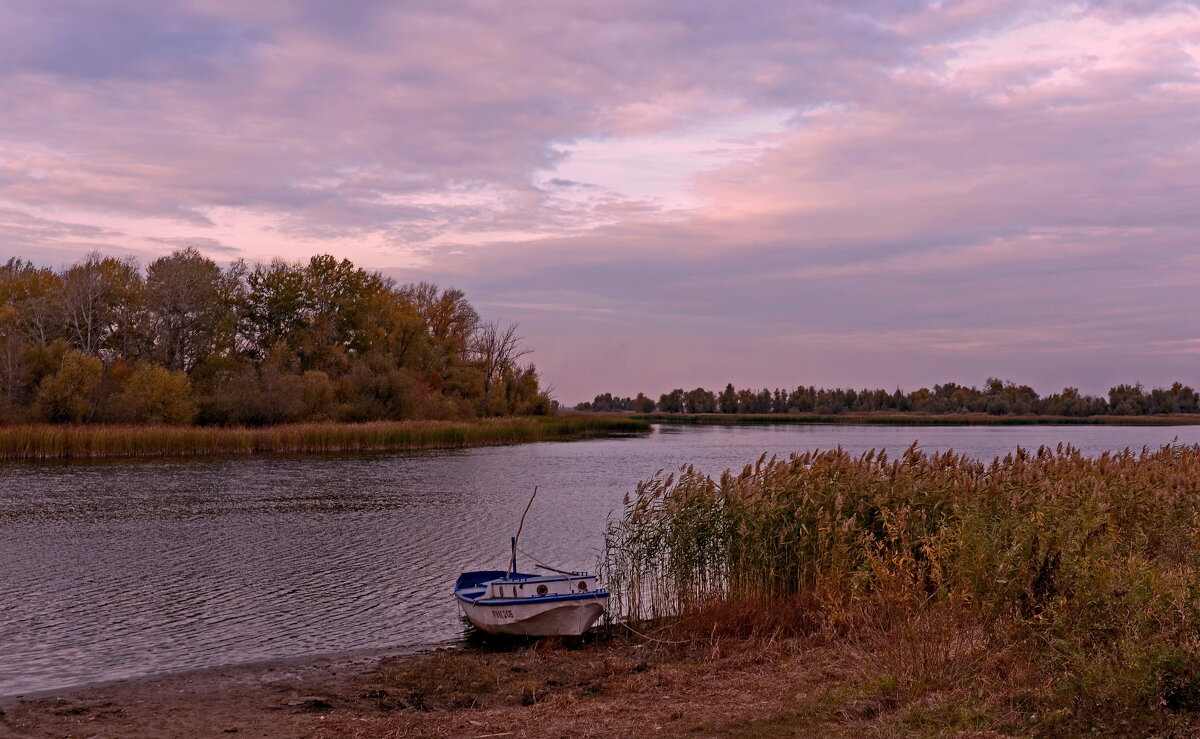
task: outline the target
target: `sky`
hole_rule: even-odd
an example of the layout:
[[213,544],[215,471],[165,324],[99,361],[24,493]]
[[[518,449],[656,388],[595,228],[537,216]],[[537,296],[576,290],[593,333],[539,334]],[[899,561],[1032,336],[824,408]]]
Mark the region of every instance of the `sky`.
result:
[[228,0],[0,0],[0,254],[58,268],[94,251],[149,260],[191,244],[219,262],[333,255],[399,279],[459,287],[486,318],[519,325],[543,378],[568,406],[602,392],[657,395],[676,387],[919,386],[1001,377],[1053,392],[1069,385],[1099,394],[1118,382],[1200,384],[1200,3],[1129,0],[1060,3],[1049,0],[777,0],[608,0],[604,2]]

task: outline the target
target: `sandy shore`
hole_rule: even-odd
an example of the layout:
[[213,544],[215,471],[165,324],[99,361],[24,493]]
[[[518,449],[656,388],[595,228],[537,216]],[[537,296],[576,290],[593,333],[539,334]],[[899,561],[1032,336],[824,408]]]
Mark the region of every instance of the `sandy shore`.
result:
[[359,712],[372,710],[373,702],[362,697],[383,660],[412,655],[398,650],[373,650],[310,658],[287,659],[183,672],[0,698],[0,736],[43,737],[143,737],[236,735],[258,737],[312,736],[321,729],[323,718],[333,711]]

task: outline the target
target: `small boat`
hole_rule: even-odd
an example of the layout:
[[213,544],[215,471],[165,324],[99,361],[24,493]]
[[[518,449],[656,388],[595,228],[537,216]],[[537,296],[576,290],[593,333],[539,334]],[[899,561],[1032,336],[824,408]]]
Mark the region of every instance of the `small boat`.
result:
[[579,636],[589,629],[602,615],[610,600],[609,591],[599,587],[595,576],[585,572],[568,572],[549,568],[555,575],[540,575],[518,572],[516,561],[517,545],[525,518],[538,492],[536,488],[521,517],[516,536],[511,539],[512,552],[508,569],[471,571],[460,574],[454,586],[454,594],[465,616],[476,627],[489,634],[538,637],[547,636]]
[[524,636],[579,636],[589,629],[600,617],[609,603],[609,592],[598,587],[595,576],[583,572],[566,574],[540,575],[516,572],[515,567],[507,571],[482,571],[464,572],[457,579],[454,591],[463,613],[474,626],[490,634]]

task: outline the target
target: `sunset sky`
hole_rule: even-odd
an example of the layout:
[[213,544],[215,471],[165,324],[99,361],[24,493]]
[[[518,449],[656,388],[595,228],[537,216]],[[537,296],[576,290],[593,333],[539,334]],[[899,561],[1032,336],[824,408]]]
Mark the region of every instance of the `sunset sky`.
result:
[[332,254],[405,281],[424,279],[462,288],[484,317],[520,323],[539,369],[566,405],[602,392],[659,394],[676,386],[919,386],[948,381],[979,385],[991,374],[1051,392],[1071,384],[1098,393],[1119,382],[1200,384],[1200,8],[1196,2],[1026,2],[1015,0],[816,2],[454,2],[147,0],[1,0],[0,5],[0,253],[58,268],[93,250],[149,260],[189,244],[221,262]]

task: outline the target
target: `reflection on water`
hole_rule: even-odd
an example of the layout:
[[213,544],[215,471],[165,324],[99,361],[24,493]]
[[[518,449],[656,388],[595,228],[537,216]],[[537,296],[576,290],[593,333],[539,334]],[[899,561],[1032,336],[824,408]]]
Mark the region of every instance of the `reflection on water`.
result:
[[1200,427],[965,427],[774,426],[749,428],[662,426],[646,437],[431,452],[330,456],[0,464],[0,695],[205,666],[370,647],[430,645],[463,639],[464,629],[450,594],[454,577],[462,570],[504,565],[509,537],[535,483],[542,489],[527,521],[521,546],[551,565],[594,568],[606,519],[640,480],[690,461],[709,473],[740,466],[762,455],[841,445],[854,453],[885,446],[894,455],[916,440],[931,451],[952,448],[987,460],[1021,446],[1070,442],[1090,454],[1132,446],[1200,442]]

